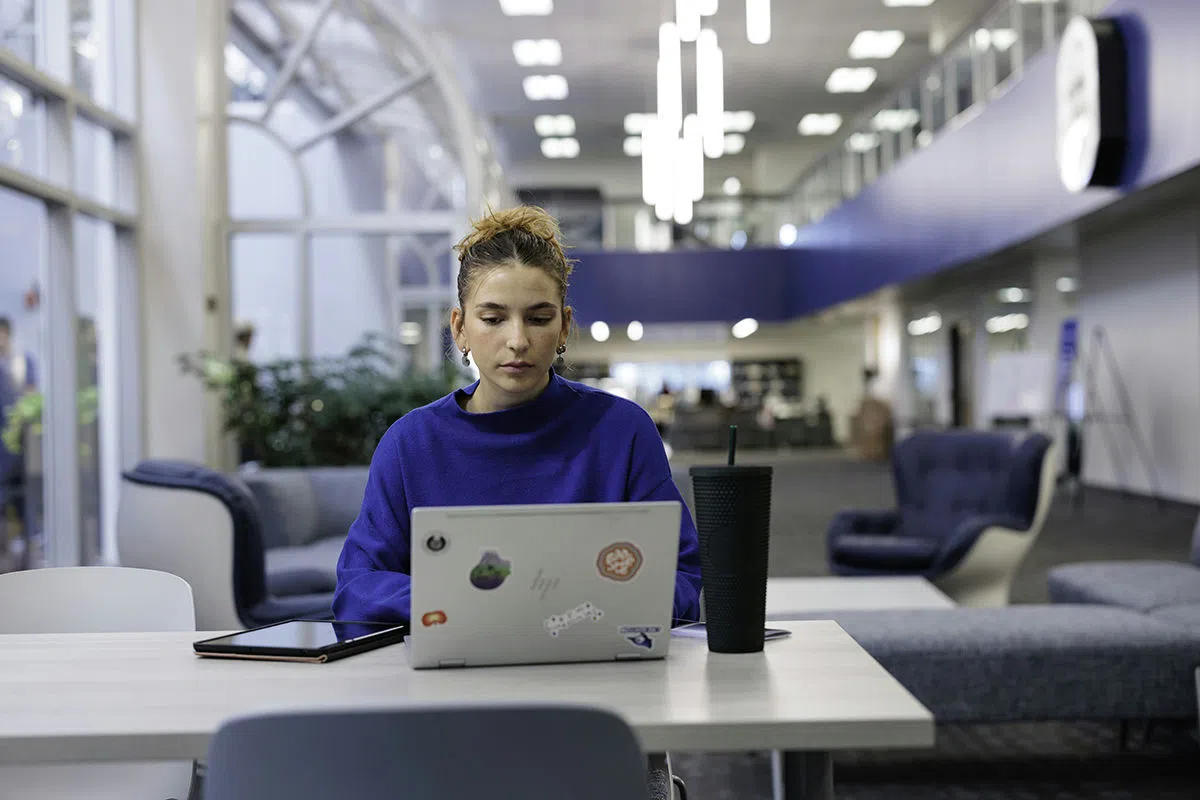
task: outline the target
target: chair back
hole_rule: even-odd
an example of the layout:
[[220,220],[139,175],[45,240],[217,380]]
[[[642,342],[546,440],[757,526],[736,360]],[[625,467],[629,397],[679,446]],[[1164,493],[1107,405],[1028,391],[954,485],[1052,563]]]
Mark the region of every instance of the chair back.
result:
[[965,431],[934,432],[926,431],[911,435],[897,445],[893,455],[893,470],[902,530],[922,531],[922,535],[953,530],[955,522],[969,516],[984,515],[1004,515],[1020,520],[1027,529],[1033,525],[1042,493],[1043,463],[1052,441],[1042,434],[1015,435],[1010,433]]
[[448,798],[487,798],[493,800],[563,797],[586,800],[644,800],[646,793],[646,758],[627,723],[608,711],[581,707],[547,706],[456,706],[384,710],[277,713],[231,720],[218,730],[210,744],[204,796],[208,800],[244,800],[248,798],[288,798],[292,800],[326,800],[332,796],[361,800],[444,800]]
[[195,596],[197,624],[201,630],[230,630],[250,625],[245,612],[267,598],[263,549],[255,499],[240,481],[199,465],[167,461],[144,461],[123,475],[118,511],[117,534],[118,554],[122,565],[166,571],[184,578],[191,586]]
[[9,610],[0,616],[0,634],[45,633],[88,633],[196,631],[192,591],[186,581],[175,575],[154,570],[93,566],[39,569],[0,574],[0,607]]
[[1198,517],[1194,530],[1192,542],[1191,560],[1195,566],[1200,567],[1200,517]]

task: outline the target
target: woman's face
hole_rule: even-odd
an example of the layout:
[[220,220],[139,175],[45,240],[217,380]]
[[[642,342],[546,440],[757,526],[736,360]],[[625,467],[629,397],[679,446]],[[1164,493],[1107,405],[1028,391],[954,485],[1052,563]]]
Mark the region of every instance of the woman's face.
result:
[[481,375],[475,398],[485,411],[516,406],[533,399],[545,388],[557,348],[567,340],[572,309],[560,307],[558,284],[542,269],[520,265],[506,265],[487,270],[472,286],[464,309],[454,309],[451,324],[459,350],[468,348]]

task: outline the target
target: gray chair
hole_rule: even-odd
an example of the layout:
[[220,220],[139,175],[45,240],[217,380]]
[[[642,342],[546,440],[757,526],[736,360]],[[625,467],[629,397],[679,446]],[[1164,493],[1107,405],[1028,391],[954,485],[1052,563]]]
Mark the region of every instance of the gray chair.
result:
[[486,798],[490,800],[527,800],[568,797],[579,800],[646,800],[647,761],[630,727],[616,715],[598,709],[556,706],[451,706],[358,711],[321,711],[272,714],[235,719],[221,726],[210,743],[207,774],[203,795],[206,800],[325,800],[334,796],[362,800],[444,800],[448,798]]

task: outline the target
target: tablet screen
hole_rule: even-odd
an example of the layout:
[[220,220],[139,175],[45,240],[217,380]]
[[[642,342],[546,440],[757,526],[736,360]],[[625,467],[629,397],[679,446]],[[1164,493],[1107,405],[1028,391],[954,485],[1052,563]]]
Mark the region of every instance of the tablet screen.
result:
[[349,641],[392,631],[404,625],[393,623],[375,623],[294,620],[267,627],[245,631],[205,642],[210,645],[311,651],[318,650]]

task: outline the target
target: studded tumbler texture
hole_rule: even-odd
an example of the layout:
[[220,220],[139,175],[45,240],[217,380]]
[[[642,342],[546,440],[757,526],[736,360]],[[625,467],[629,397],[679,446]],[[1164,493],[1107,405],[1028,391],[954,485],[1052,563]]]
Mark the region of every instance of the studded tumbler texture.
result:
[[772,468],[767,466],[692,467],[689,471],[692,481],[700,553],[709,649],[715,652],[734,653],[757,652],[763,649],[764,639],[772,477]]

